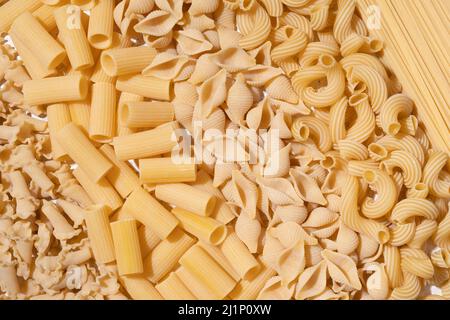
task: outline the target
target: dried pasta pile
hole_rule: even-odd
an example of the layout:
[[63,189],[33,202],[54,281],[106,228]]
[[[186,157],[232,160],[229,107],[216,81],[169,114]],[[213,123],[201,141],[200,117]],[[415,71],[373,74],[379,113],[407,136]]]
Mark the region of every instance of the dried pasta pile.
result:
[[1,51],[0,56],[0,160],[1,174],[0,223],[0,299],[435,299],[450,299],[450,191],[449,154],[431,146],[427,130],[418,118],[413,101],[402,93],[401,84],[379,59],[384,50],[382,40],[371,36],[353,0],[8,0],[0,6]]

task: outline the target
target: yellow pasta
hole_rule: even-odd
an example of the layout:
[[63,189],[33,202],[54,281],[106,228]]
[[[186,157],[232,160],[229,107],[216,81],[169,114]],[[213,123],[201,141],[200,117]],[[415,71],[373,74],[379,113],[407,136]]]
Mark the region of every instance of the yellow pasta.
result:
[[79,167],[72,172],[76,178],[89,195],[95,204],[104,204],[110,207],[113,211],[117,209],[121,206],[123,202],[120,196],[109,182],[104,177],[99,180],[95,182],[88,175],[85,171]]
[[155,101],[151,102],[124,102],[118,110],[121,124],[130,128],[152,128],[174,120],[174,113],[173,104],[166,102],[160,102]]
[[163,184],[157,185],[155,192],[156,197],[161,200],[199,215],[205,216],[209,216],[214,209],[216,202],[216,197],[206,192],[197,189],[186,184],[178,183],[173,183],[169,184]]
[[111,209],[103,205],[95,205],[87,208],[85,218],[89,237],[94,255],[95,258],[98,263],[107,263],[115,260],[115,256],[114,245],[112,237],[110,225],[108,217],[111,212]]
[[180,222],[180,227],[186,231],[192,234],[201,240],[213,245],[217,245],[221,243],[225,238],[227,234],[227,230],[225,225],[213,219],[208,217],[200,216],[191,212],[179,208],[175,208],[171,211]]
[[104,51],[101,55],[101,65],[104,71],[108,76],[112,77],[130,74],[139,73],[151,63],[156,54],[156,50],[154,48],[146,46],[142,46],[138,47],[122,48],[117,48]]
[[431,194],[439,197],[448,198],[450,195],[450,182],[439,179],[439,174],[448,161],[448,155],[443,152],[436,151],[432,152],[423,170],[423,182],[428,185]]
[[[180,260],[180,264],[190,272],[192,273],[194,277],[204,284],[214,293],[220,298],[222,299],[232,291],[236,283],[222,268],[218,263],[214,260],[202,249],[200,247],[194,246],[183,255]],[[200,272],[204,269],[206,273]]]
[[53,105],[49,105],[47,108],[48,125],[49,127],[52,146],[53,158],[57,160],[62,158],[67,155],[66,151],[61,147],[56,138],[56,133],[66,125],[71,122],[71,116],[69,107],[65,104],[55,104]]
[[162,239],[165,239],[174,230],[178,223],[177,219],[164,207],[146,191],[140,187],[139,187],[130,194],[123,205],[123,210],[129,213],[139,221],[150,228]]
[[136,300],[163,300],[163,297],[161,295],[149,281],[142,276],[138,275],[133,275],[129,276],[123,276],[119,278],[121,283],[132,298]]
[[92,86],[92,92],[90,116],[89,129],[89,136],[92,140],[105,143],[112,140],[115,135],[116,125],[116,114],[117,110],[116,103],[116,94],[115,85],[108,83],[94,83]]
[[11,31],[14,35],[17,38],[31,51],[36,55],[36,59],[45,69],[53,69],[59,66],[66,57],[66,53],[63,47],[54,39],[51,36],[33,15],[29,12],[24,12],[15,20],[11,27]]
[[195,161],[191,158],[180,164],[174,163],[173,159],[169,158],[153,158],[149,159],[139,159],[140,181],[144,183],[167,183],[190,182],[194,182],[197,177],[197,171]]
[[55,11],[54,15],[56,23],[58,27],[60,39],[61,38],[67,53],[71,66],[73,70],[81,70],[92,67],[94,64],[94,60],[84,28],[81,22],[79,26],[70,26],[69,20],[70,6],[63,6]]
[[112,169],[112,164],[100,153],[83,133],[79,127],[73,123],[69,123],[56,133],[56,139],[65,151],[84,171],[94,182],[99,180],[106,175],[108,171]]
[[110,182],[121,196],[122,198],[126,198],[130,193],[140,186],[139,179],[135,171],[125,162],[117,160],[115,156],[114,150],[109,144],[105,144],[100,147],[101,153],[107,157],[111,162],[114,166],[106,175],[107,180]]
[[82,100],[86,97],[89,91],[88,81],[83,75],[66,75],[68,76],[55,77],[44,79],[26,81],[23,86],[24,98],[24,102],[31,105],[48,104],[73,101]]
[[113,39],[113,32],[114,22],[113,18],[114,0],[97,0],[95,6],[91,9],[91,13],[89,21],[88,34],[88,39],[90,43],[94,48],[101,49],[105,49],[110,47],[112,43]]
[[76,102],[72,102],[68,104],[72,121],[75,124],[79,126],[82,130],[84,134],[88,135],[89,126],[90,110],[90,96],[88,96],[84,101]]
[[2,4],[0,8],[0,32],[6,32],[17,18],[23,13],[27,11],[33,11],[37,9],[42,6],[42,2],[39,0],[12,0]]
[[127,92],[142,96],[148,98],[162,100],[170,100],[171,92],[171,82],[167,80],[162,80],[152,77],[145,77],[141,75],[126,75],[118,78],[116,85],[117,91]]
[[194,239],[182,231],[181,229],[177,228],[165,239],[158,244],[154,249],[144,260],[144,274],[151,282],[156,283],[172,270],[182,256],[194,243]]
[[136,220],[132,219],[127,220],[122,220],[111,223],[112,238],[113,238],[115,253],[119,275],[129,275],[138,274],[143,272],[143,264],[138,235]]
[[190,292],[188,288],[180,279],[174,271],[169,276],[155,286],[155,287],[161,294],[166,300],[194,300],[196,297]]

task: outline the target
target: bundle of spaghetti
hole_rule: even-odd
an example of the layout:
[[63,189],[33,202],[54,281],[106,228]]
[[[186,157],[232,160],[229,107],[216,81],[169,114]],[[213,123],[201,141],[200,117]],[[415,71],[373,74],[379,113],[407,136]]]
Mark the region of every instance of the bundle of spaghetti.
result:
[[[436,150],[450,152],[450,83],[449,56],[450,48],[447,40],[450,22],[443,0],[426,1],[414,0],[362,0],[356,2],[360,13],[366,22],[373,25],[369,32],[377,38],[384,40],[385,48],[382,58],[383,62],[392,69],[402,85],[404,90],[415,102],[418,115],[425,125],[429,139]],[[377,26],[378,21],[381,25]]]

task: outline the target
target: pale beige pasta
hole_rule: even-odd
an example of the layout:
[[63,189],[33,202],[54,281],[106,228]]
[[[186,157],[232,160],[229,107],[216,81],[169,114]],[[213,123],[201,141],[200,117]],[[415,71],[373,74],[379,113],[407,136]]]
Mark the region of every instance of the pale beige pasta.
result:
[[138,235],[136,220],[132,219],[120,220],[110,224],[114,244],[115,256],[116,256],[118,272],[120,276],[138,274],[143,272],[143,264]]
[[88,81],[83,75],[66,75],[68,76],[53,77],[44,79],[30,80],[26,81],[23,86],[24,102],[31,105],[47,104],[83,100],[89,92]]
[[278,64],[282,61],[298,54],[307,46],[308,40],[306,33],[298,29],[292,28],[288,34],[287,39],[278,45],[274,47],[271,51],[271,57],[274,62]]
[[[185,268],[197,279],[204,284],[214,293],[220,298],[222,299],[232,291],[236,283],[217,262],[208,255],[204,250],[197,246],[193,246],[182,256],[179,262]],[[205,273],[202,272],[203,269]]]
[[425,219],[424,218],[417,226],[415,230],[414,237],[408,242],[408,246],[412,248],[418,249],[422,249],[423,248],[425,244],[437,230],[438,224],[435,220]]
[[171,92],[171,82],[167,80],[163,80],[152,77],[145,77],[141,75],[125,75],[118,78],[116,83],[116,87],[118,91],[131,93],[148,98],[160,100],[170,100]]
[[395,135],[401,130],[401,126],[400,119],[408,117],[411,113],[413,108],[413,101],[408,97],[402,94],[399,94],[392,96],[388,99],[385,102],[381,107],[380,112],[380,120],[381,126],[386,133],[390,135]]
[[11,31],[14,35],[17,38],[31,51],[36,55],[36,59],[45,69],[53,69],[59,66],[66,57],[66,53],[63,47],[56,41],[30,12],[24,12],[17,18],[11,26]]
[[378,162],[369,159],[365,160],[350,160],[347,167],[348,171],[349,174],[358,177],[362,177],[364,172],[368,170],[374,169],[374,170],[378,169],[379,165]]
[[423,182],[428,185],[431,194],[438,197],[447,198],[450,196],[450,182],[440,179],[439,175],[441,171],[444,167],[448,161],[448,156],[446,153],[438,151],[434,151],[429,156],[428,160],[423,169]]
[[174,271],[162,281],[155,285],[155,287],[163,297],[167,300],[195,300],[196,298]]
[[263,43],[269,36],[271,30],[270,17],[264,9],[259,5],[255,3],[255,7],[252,11],[244,12],[244,15],[248,15],[248,19],[251,20],[252,28],[250,32],[245,32],[239,41],[239,46],[246,50],[253,49],[257,47]]
[[389,174],[393,174],[394,168],[400,168],[402,171],[404,179],[404,185],[408,188],[412,188],[420,182],[422,174],[421,166],[418,160],[408,152],[401,150],[398,150],[391,152],[390,157],[382,162],[382,166]]
[[399,134],[395,137],[391,136],[384,136],[376,142],[385,148],[390,152],[394,150],[402,150],[406,151],[410,153],[419,160],[422,167],[426,159],[425,158],[424,152],[419,142],[415,138],[408,135]]
[[163,298],[159,292],[155,288],[146,278],[140,275],[133,275],[129,276],[123,276],[119,278],[120,282],[131,297],[135,300],[163,300]]
[[123,210],[128,212],[139,221],[150,228],[153,231],[162,239],[164,239],[174,230],[178,223],[177,219],[164,207],[146,191],[140,187],[139,187],[130,194],[123,205]]
[[418,183],[411,187],[413,188],[408,189],[407,194],[407,198],[420,198],[424,199],[428,197],[429,191],[428,186],[425,184],[420,182]]
[[393,246],[399,247],[405,244],[410,242],[413,239],[416,232],[416,225],[415,221],[410,223],[402,224],[395,225],[391,227],[390,234],[390,239],[389,244]]
[[[311,116],[301,116],[294,120],[291,129],[293,137],[298,139],[299,142],[302,142],[310,138],[314,141],[321,152],[325,152],[329,151],[332,147],[332,143],[330,131],[325,122],[315,117]],[[308,129],[304,128],[307,127]]]
[[402,200],[395,205],[392,211],[390,219],[397,223],[407,223],[412,221],[416,217],[422,217],[433,220],[437,218],[439,213],[437,208],[435,204],[429,200],[425,199],[414,199],[406,199]]
[[95,147],[83,133],[77,125],[73,123],[69,123],[56,133],[56,138],[60,145],[67,153],[84,171],[88,176],[91,179],[95,182],[101,179],[111,170],[112,165]]
[[87,208],[85,218],[89,238],[94,256],[97,263],[107,263],[115,260],[115,256],[114,245],[112,237],[110,225],[108,217],[111,212],[111,209],[103,205],[94,205]]
[[395,183],[387,173],[381,170],[368,170],[363,173],[363,178],[376,192],[377,198],[366,197],[361,207],[361,212],[367,217],[371,219],[377,219],[383,217],[390,211],[397,201],[397,195]]
[[129,102],[125,102],[121,104],[118,111],[121,124],[130,128],[152,128],[174,120],[174,111],[173,104],[168,102],[160,102],[156,101],[148,102],[135,102],[131,101]]
[[187,159],[185,163],[174,163],[173,159],[169,158],[152,158],[150,159],[139,159],[140,181],[144,183],[169,183],[190,182],[194,182],[197,177],[197,170],[194,158]]
[[243,280],[238,283],[233,290],[229,295],[232,298],[236,300],[248,300],[255,299],[264,286],[267,281],[271,278],[276,275],[276,271],[269,267],[262,265],[262,267],[258,273],[253,279],[249,280]]
[[82,23],[78,26],[74,27],[69,24],[70,13],[70,6],[63,6],[54,11],[54,16],[59,32],[59,36],[66,50],[72,69],[77,71],[92,67],[94,64],[94,60],[88,40]]
[[180,259],[188,249],[192,247],[195,242],[194,239],[185,233],[181,229],[177,228],[165,239],[158,244],[147,256],[144,260],[144,276],[153,283],[157,283],[176,266]]
[[114,22],[113,18],[114,2],[113,0],[97,0],[95,6],[91,9],[90,14],[89,24],[88,31],[88,39],[90,43],[94,48],[101,49],[106,49],[110,47],[112,43],[113,39],[113,34]]
[[57,240],[67,240],[77,235],[80,231],[75,230],[61,213],[56,205],[48,201],[44,200],[41,210],[42,212],[51,224],[53,228],[53,234]]
[[124,136],[115,137],[113,140],[113,144],[116,156],[119,160],[125,160],[146,158],[170,152],[177,144],[177,142],[174,131],[174,124],[166,124],[154,129],[131,134]]
[[403,282],[401,286],[395,287],[391,294],[389,298],[393,300],[407,300],[416,299],[419,295],[422,288],[421,282],[418,277],[408,272],[403,272],[404,276]]
[[191,58],[185,55],[177,55],[173,53],[169,52],[163,52],[156,55],[152,61],[141,73],[145,76],[151,76],[159,79],[166,80],[172,80],[175,82],[183,81],[191,77],[196,67],[195,61]]
[[321,262],[315,265],[305,269],[300,275],[296,286],[295,299],[298,300],[304,300],[316,296],[324,291],[326,287],[327,266],[325,260],[322,260]]
[[85,171],[79,167],[73,171],[73,174],[78,181],[86,191],[95,204],[104,204],[110,207],[113,211],[117,209],[121,206],[123,202],[121,197],[116,191],[112,185],[104,177],[99,180],[95,182],[90,177]]
[[346,139],[353,140],[362,143],[370,137],[376,126],[375,121],[375,116],[369,103],[369,97],[365,94],[357,94],[359,95],[354,95],[349,98],[349,106],[354,108],[357,117],[353,125],[347,130]]
[[178,208],[173,208],[172,212],[176,218],[180,221],[180,227],[195,236],[199,239],[213,245],[217,245],[223,242],[227,234],[227,230],[225,225],[209,217],[203,216],[198,215],[188,211]]
[[88,96],[84,101],[76,102],[71,102],[68,104],[72,121],[75,124],[79,126],[86,135],[88,135],[89,126],[90,110],[90,97]]
[[80,226],[85,219],[86,212],[85,214],[85,212],[82,208],[75,204],[68,201],[62,199],[58,199],[57,203],[63,210],[66,215],[73,221],[74,227],[76,227]]
[[346,139],[342,140],[338,140],[338,146],[339,152],[341,157],[347,160],[363,160],[367,159],[368,155],[368,150],[366,146],[358,142],[351,140]]
[[91,104],[89,130],[89,136],[92,140],[105,143],[111,141],[115,135],[116,125],[116,114],[117,110],[116,103],[116,94],[115,85],[108,83],[95,83],[92,85]]
[[156,186],[155,194],[157,198],[165,202],[194,213],[198,215],[209,216],[214,209],[216,202],[216,197],[206,192],[197,189],[189,185],[180,183],[172,183],[168,184],[161,184]]
[[151,63],[156,55],[156,51],[154,48],[147,46],[138,46],[140,47],[118,48],[111,49],[102,52],[101,57],[101,65],[104,71],[108,76],[113,77],[122,75],[139,73]]
[[47,110],[48,126],[49,128],[52,147],[53,158],[57,160],[62,158],[67,155],[66,151],[61,147],[56,138],[56,133],[66,125],[72,121],[69,107],[65,104],[55,104],[47,106]]
[[0,283],[2,284],[2,288],[4,292],[13,298],[17,297],[16,296],[20,291],[19,279],[16,273],[16,267],[13,265],[5,265],[0,267]]
[[324,4],[319,4],[311,8],[310,12],[311,14],[310,18],[311,20],[311,27],[313,30],[320,31],[324,29],[328,26],[329,22],[329,6],[327,2],[322,3]]

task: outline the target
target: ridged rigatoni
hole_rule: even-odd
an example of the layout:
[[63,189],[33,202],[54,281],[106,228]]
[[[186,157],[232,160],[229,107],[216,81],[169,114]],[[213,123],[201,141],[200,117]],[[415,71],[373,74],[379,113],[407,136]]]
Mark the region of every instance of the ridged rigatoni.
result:
[[176,228],[178,221],[169,211],[156,200],[146,191],[140,187],[139,187],[130,194],[123,205],[123,209],[129,213],[139,221],[153,230],[161,239],[165,239]]
[[109,48],[112,44],[113,40],[113,32],[114,26],[113,13],[115,4],[114,0],[97,0],[95,6],[91,9],[89,22],[88,33],[88,39],[90,43],[94,48],[101,49],[105,49]]
[[120,107],[118,112],[122,126],[123,125],[130,128],[152,128],[174,120],[174,109],[172,103],[155,101],[149,102],[133,102],[124,102]]
[[115,135],[117,114],[116,99],[116,92],[114,84],[100,82],[92,84],[91,104],[89,128],[89,135],[92,140],[105,143],[112,140]]
[[139,159],[140,181],[143,183],[165,183],[188,182],[194,182],[196,179],[196,174],[197,170],[196,168],[195,159],[191,158],[185,161],[187,162],[185,163],[176,164],[172,158],[152,158],[148,159]]
[[155,194],[157,198],[168,203],[192,212],[198,215],[209,216],[214,209],[216,202],[216,197],[206,192],[197,189],[189,185],[180,183],[173,183],[169,184],[161,184],[156,187]]
[[154,99],[161,100],[165,101],[170,100],[171,94],[171,81],[158,79],[158,78],[142,76],[143,75],[124,75],[126,76],[121,76],[117,79],[116,86],[118,91],[133,93],[144,97]]
[[186,285],[182,282],[175,272],[173,272],[162,281],[158,283],[155,287],[166,300],[195,300],[196,298],[189,290]]
[[223,242],[227,234],[227,230],[225,225],[209,217],[204,216],[200,216],[191,212],[179,208],[175,208],[171,211],[180,222],[180,227],[186,231],[192,234],[201,240],[213,245],[217,245]]
[[0,9],[0,33],[7,32],[10,27],[18,16],[27,11],[31,12],[37,9],[42,5],[42,1],[38,0],[11,0],[3,3]]
[[160,294],[155,288],[147,279],[140,275],[135,276],[131,275],[129,276],[123,276],[119,278],[120,282],[131,297],[135,300],[163,300],[163,298]]
[[120,276],[127,275],[138,274],[143,272],[143,264],[138,235],[136,220],[132,219],[125,220],[119,220],[110,224],[111,228],[114,245],[118,271]]
[[48,126],[49,128],[52,147],[53,158],[57,160],[62,158],[67,155],[66,151],[60,145],[56,138],[56,133],[66,125],[71,122],[71,116],[69,107],[65,104],[56,104],[47,106],[47,110]]
[[95,259],[99,263],[106,263],[114,261],[115,259],[114,243],[113,242],[109,220],[109,214],[111,213],[111,209],[103,205],[94,205],[87,208],[85,217],[88,233]]
[[101,64],[104,71],[107,75],[112,77],[139,73],[150,64],[157,53],[154,48],[147,46],[138,46],[140,47],[121,48],[117,48],[104,51],[101,55]]

